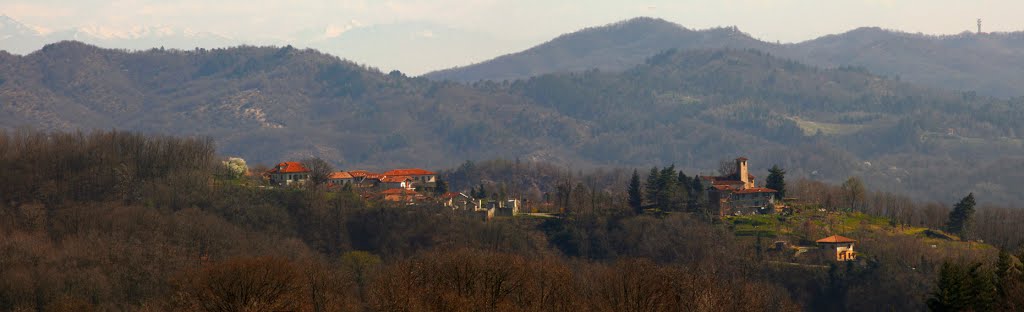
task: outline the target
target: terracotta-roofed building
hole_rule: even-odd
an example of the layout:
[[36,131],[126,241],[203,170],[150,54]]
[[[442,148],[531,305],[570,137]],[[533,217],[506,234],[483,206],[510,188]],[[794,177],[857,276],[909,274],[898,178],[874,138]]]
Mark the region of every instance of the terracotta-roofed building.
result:
[[427,170],[416,168],[408,168],[406,169],[396,169],[385,172],[384,175],[389,176],[407,176],[412,178],[416,184],[421,185],[428,187],[433,187],[436,180],[436,173]]
[[331,173],[328,177],[328,186],[338,186],[351,185],[355,182],[355,178],[349,173],[344,171],[335,172]]
[[736,168],[734,173],[722,176],[700,176],[701,180],[710,185],[707,189],[710,204],[722,215],[752,213],[772,213],[777,209],[775,198],[776,190],[755,186],[755,176],[748,172],[748,159],[740,156],[736,160]]
[[369,175],[378,175],[378,173],[376,173],[364,170],[352,170],[347,172],[354,178],[361,178],[365,177]]
[[270,183],[278,185],[286,185],[294,183],[300,183],[309,179],[310,170],[302,165],[300,162],[288,161],[277,164],[274,168],[266,172],[268,173],[270,179]]
[[413,179],[408,176],[385,176],[380,179],[380,183],[379,187],[385,189],[392,189],[396,188],[407,189],[413,189]]
[[823,250],[833,253],[837,261],[850,261],[856,259],[856,253],[854,250],[854,246],[856,240],[838,235],[835,235],[817,240],[816,242],[821,248]]
[[418,193],[413,190],[406,189],[400,188],[396,188],[392,189],[388,189],[377,193],[380,198],[385,201],[400,202],[412,203],[413,202],[426,199],[424,195]]

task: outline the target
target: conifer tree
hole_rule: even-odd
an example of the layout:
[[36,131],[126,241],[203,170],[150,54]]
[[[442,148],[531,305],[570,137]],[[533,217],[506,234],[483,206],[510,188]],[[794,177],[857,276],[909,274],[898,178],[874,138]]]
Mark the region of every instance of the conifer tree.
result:
[[642,213],[642,206],[643,196],[641,186],[640,178],[637,170],[634,170],[631,179],[627,188],[628,198],[628,203],[631,208],[638,214]]
[[446,182],[440,178],[437,178],[435,184],[434,193],[437,195],[442,195],[448,192],[448,187]]
[[962,240],[968,240],[971,233],[971,228],[973,224],[973,218],[975,202],[973,193],[970,193],[955,205],[953,210],[950,213],[946,228],[951,233],[959,235]]
[[784,177],[786,172],[782,169],[776,165],[772,165],[774,166],[769,170],[769,174],[766,180],[766,185],[765,187],[776,190],[779,198],[784,198],[786,193],[785,186],[786,188]]
[[487,199],[489,194],[488,193],[485,188],[483,184],[482,183],[479,185],[479,189],[474,197],[478,199]]
[[997,290],[996,286],[993,282],[994,277],[991,271],[983,267],[981,263],[974,263],[968,271],[970,280],[968,290],[968,303],[972,310],[977,311],[991,311],[995,304],[997,294]]
[[659,187],[656,194],[656,201],[659,207],[664,210],[679,210],[685,201],[683,200],[678,183],[678,177],[673,165],[662,169],[659,174],[658,183]]
[[996,286],[999,297],[1002,298],[1006,295],[1006,287],[1010,283],[1012,262],[1009,255],[1002,247],[999,252],[995,268]]
[[648,201],[655,204],[657,203],[657,194],[661,188],[659,184],[660,172],[656,166],[652,167],[647,177],[645,187],[645,196]]
[[944,262],[940,269],[938,282],[935,290],[927,301],[927,305],[931,311],[961,311],[966,310],[968,300],[967,279],[966,275],[960,267],[948,262]]

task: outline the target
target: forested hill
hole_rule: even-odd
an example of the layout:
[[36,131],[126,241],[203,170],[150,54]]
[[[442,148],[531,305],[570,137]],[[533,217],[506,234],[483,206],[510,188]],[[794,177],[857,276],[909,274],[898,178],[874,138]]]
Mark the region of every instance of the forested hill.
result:
[[877,74],[895,77],[918,84],[939,88],[977,92],[981,94],[1002,97],[1011,97],[1024,95],[1019,87],[1024,81],[1024,32],[975,34],[969,33],[946,36],[933,36],[900,32],[867,27],[793,44],[782,44],[760,41],[735,28],[718,28],[695,31],[661,19],[636,18],[606,26],[590,28],[560,36],[539,46],[476,64],[433,72],[425,75],[431,79],[465,81],[518,79],[549,73],[580,71],[593,68],[604,70],[622,70],[641,63],[650,56],[669,49],[752,48],[787,57],[807,64],[829,68],[842,66],[863,67]]
[[477,64],[432,72],[423,75],[431,79],[469,82],[481,80],[513,80],[551,73],[582,71],[594,68],[605,70],[623,70],[642,63],[647,58],[659,52],[672,49],[749,48],[765,49],[767,45],[732,28],[718,28],[701,31],[695,31],[660,19],[636,18],[605,26],[589,28],[560,36],[542,44],[520,52],[505,55]]
[[188,51],[156,50],[130,53],[63,41],[26,56],[0,55],[0,125],[6,128],[29,127],[47,129],[128,129],[153,133],[212,136],[221,152],[265,164],[317,155],[343,168],[379,169],[406,166],[445,169],[469,159],[505,158],[544,161],[575,168],[597,165],[630,167],[675,163],[693,174],[717,167],[718,160],[742,156],[751,158],[755,174],[776,163],[788,169],[791,175],[838,181],[857,174],[875,188],[908,193],[915,197],[951,201],[971,190],[990,202],[1005,203],[1024,198],[1009,187],[1023,175],[1016,171],[1024,162],[1019,156],[1024,148],[1016,136],[1024,126],[1015,121],[1024,116],[1021,103],[924,88],[872,75],[855,68],[821,70],[752,50],[672,51],[656,55],[643,64],[621,72],[586,71],[579,73],[547,75],[508,83],[485,82],[469,85],[434,81],[366,68],[308,49],[257,47]]

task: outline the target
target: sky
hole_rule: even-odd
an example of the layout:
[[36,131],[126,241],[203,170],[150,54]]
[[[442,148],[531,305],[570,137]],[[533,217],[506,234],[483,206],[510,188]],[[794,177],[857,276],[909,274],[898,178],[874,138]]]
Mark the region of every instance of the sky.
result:
[[[413,74],[481,61],[503,54],[520,51],[565,33],[640,16],[658,17],[694,30],[731,25],[764,41],[797,42],[866,26],[875,26],[915,33],[952,34],[975,30],[977,17],[983,19],[983,31],[1024,31],[1024,19],[1014,15],[1024,12],[1024,1],[903,0],[815,1],[792,0],[644,1],[587,0],[583,1],[533,0],[398,0],[376,1],[342,0],[296,0],[290,1],[238,0],[0,0],[0,13],[45,31],[85,28],[114,36],[149,26],[216,34],[246,44],[295,44],[322,47],[330,53],[364,62],[384,70],[397,69]],[[394,32],[407,32],[423,46],[433,40],[439,43],[423,50],[438,49],[432,55],[415,59],[397,57],[390,51],[401,47],[402,37],[395,37]],[[357,48],[324,42],[361,33]]]

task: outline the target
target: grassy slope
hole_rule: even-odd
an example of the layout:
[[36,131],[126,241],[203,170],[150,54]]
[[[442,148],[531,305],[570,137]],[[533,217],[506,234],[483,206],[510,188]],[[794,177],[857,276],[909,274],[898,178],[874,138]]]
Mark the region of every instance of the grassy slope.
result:
[[[812,246],[815,240],[836,234],[856,239],[861,246],[893,239],[910,237],[915,239],[921,244],[946,253],[974,252],[979,251],[993,251],[997,248],[982,242],[970,242],[960,241],[958,237],[937,229],[893,224],[888,219],[868,215],[858,212],[837,212],[821,211],[813,207],[802,207],[799,211],[789,216],[773,215],[758,215],[728,216],[724,218],[726,225],[732,229],[737,236],[756,237],[760,231],[761,237],[785,241],[793,245]],[[863,254],[863,248],[857,251]]]

